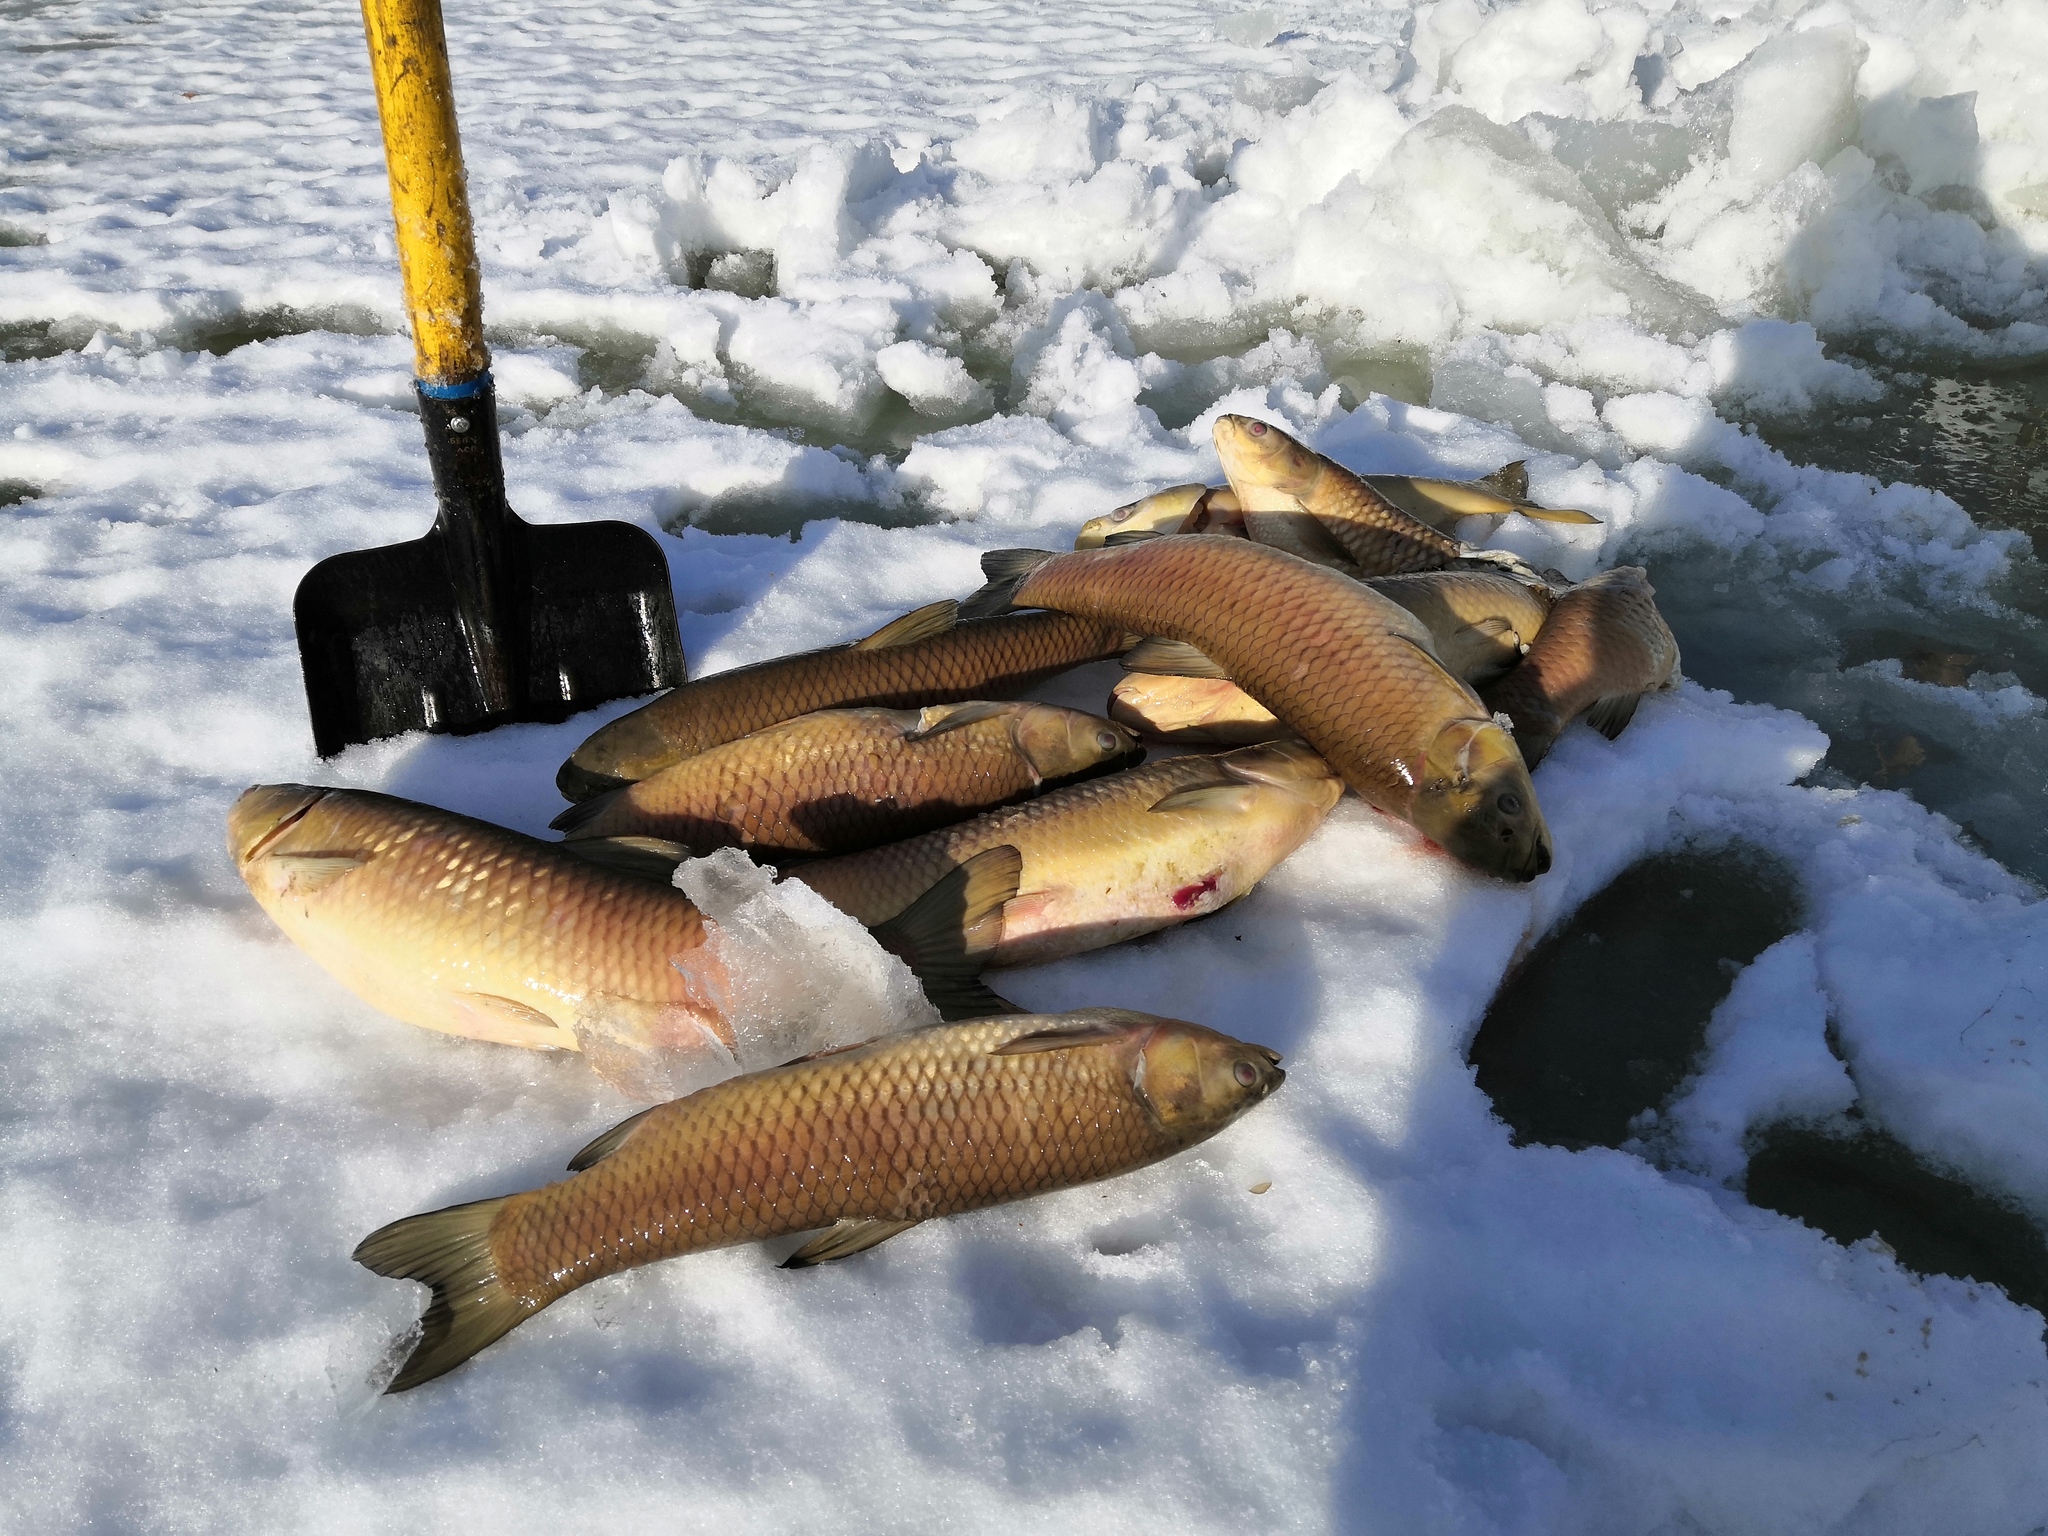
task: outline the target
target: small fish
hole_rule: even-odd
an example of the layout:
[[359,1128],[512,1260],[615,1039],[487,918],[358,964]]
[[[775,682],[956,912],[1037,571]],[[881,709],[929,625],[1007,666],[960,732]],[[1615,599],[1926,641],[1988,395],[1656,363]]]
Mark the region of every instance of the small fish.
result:
[[1215,445],[1241,507],[1250,539],[1353,574],[1380,576],[1447,568],[1465,555],[1464,545],[1397,507],[1354,474],[1264,421],[1229,414],[1217,418],[1213,431]]
[[1584,713],[1588,723],[1612,740],[1629,723],[1644,692],[1675,686],[1680,657],[1676,641],[1654,602],[1654,590],[1641,567],[1613,567],[1571,588],[1553,602],[1546,624],[1521,663],[1484,692],[1488,706],[1511,719],[1525,762],[1538,764],[1570,721]]
[[1476,687],[1516,666],[1543,628],[1552,603],[1548,588],[1493,571],[1462,569],[1370,579],[1369,587],[1407,609],[1429,630],[1436,655],[1453,675]]
[[927,1219],[983,1208],[1131,1172],[1209,1139],[1282,1084],[1279,1054],[1198,1025],[1116,1008],[1057,1015],[1017,1015],[890,1036],[717,1084],[634,1116],[600,1137],[570,1161],[571,1178],[535,1190],[405,1218],[370,1234],[353,1256],[378,1275],[421,1281],[432,1288],[418,1343],[386,1390],[400,1393],[448,1372],[560,1297],[600,1277],[665,1258],[825,1228],[783,1264],[796,1269],[857,1254]]
[[861,708],[812,712],[683,759],[651,777],[580,803],[557,817],[553,825],[572,839],[644,836],[675,840],[692,854],[731,844],[772,859],[850,852],[921,833],[1085,775],[1134,763],[1144,752],[1127,730],[1097,716],[1044,704],[973,702],[912,710]]
[[1296,742],[1245,748],[1220,757],[1180,756],[1088,782],[903,843],[798,867],[790,874],[866,925],[882,925],[939,878],[994,846],[1012,846],[1022,855],[1017,896],[1004,906],[1001,938],[985,956],[988,967],[1035,964],[1111,944],[1213,912],[1246,893],[1319,826],[1342,794],[1342,785],[1319,757]]
[[1446,670],[1435,654],[1430,633],[1410,612],[1358,581],[1259,543],[1198,535],[1148,540],[1121,547],[1057,555],[1031,550],[993,551],[982,558],[989,582],[965,607],[974,612],[1001,612],[1013,607],[1048,607],[1191,645],[1313,747],[1369,804],[1406,821],[1471,866],[1508,879],[1531,880],[1550,866],[1550,837],[1515,744],[1472,690]]
[[564,797],[575,802],[647,777],[684,758],[814,710],[860,705],[908,708],[1013,695],[1062,670],[1117,655],[1129,643],[1119,630],[1066,616],[1030,615],[989,623],[957,623],[957,603],[946,601],[915,610],[856,642],[749,665],[691,681],[595,731],[562,766],[556,780]]
[[[228,817],[229,850],[258,904],[294,942],[344,985],[379,1010],[428,1029],[502,1044],[589,1052],[599,1072],[627,1087],[650,1057],[673,1061],[678,1073],[732,1071],[735,1036],[717,1001],[732,990],[709,950],[700,910],[669,884],[617,873],[552,844],[463,816],[383,794],[281,783],[254,787],[239,797]],[[878,937],[942,987],[950,974],[978,975],[990,911],[1016,892],[1013,853],[1006,876],[996,856],[907,906],[899,923]]]
[[1601,520],[1579,509],[1545,508],[1527,498],[1527,474],[1519,460],[1481,479],[1464,481],[1394,475],[1367,475],[1359,477],[1376,493],[1411,516],[1449,535],[1466,516],[1504,517],[1516,513],[1533,520],[1572,525],[1599,525]]
[[1147,737],[1172,743],[1235,746],[1265,742],[1292,736],[1292,730],[1228,679],[1134,671],[1116,683],[1108,709],[1112,719]]
[[1183,533],[1243,533],[1242,513],[1231,488],[1189,484],[1166,488],[1084,523],[1073,548],[1089,549],[1150,536]]

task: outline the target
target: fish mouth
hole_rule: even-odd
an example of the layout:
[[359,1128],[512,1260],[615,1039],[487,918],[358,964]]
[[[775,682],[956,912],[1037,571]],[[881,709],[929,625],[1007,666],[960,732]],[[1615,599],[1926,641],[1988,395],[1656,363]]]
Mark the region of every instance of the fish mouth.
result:
[[570,802],[581,802],[608,791],[624,787],[634,781],[609,774],[585,768],[572,756],[561,765],[556,780],[559,792]]

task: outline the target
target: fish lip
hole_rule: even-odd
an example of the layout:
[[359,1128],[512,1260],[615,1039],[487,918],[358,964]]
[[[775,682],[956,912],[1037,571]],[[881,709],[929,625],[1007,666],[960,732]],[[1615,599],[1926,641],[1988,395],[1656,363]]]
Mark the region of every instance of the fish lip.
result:
[[633,781],[586,768],[572,756],[563,762],[556,776],[558,790],[564,798],[574,803],[579,803],[609,790],[623,787]]
[[1266,1058],[1269,1064],[1276,1067],[1283,1059],[1282,1053],[1271,1048],[1254,1042],[1245,1042],[1250,1048]]

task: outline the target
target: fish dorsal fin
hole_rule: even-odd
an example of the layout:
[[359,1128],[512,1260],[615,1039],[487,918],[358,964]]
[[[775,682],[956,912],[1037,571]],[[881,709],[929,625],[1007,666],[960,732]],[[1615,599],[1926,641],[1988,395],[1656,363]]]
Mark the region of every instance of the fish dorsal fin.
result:
[[805,1244],[783,1261],[780,1268],[793,1269],[808,1267],[849,1257],[871,1248],[919,1224],[921,1218],[901,1219],[871,1218],[841,1220]]
[[609,870],[670,886],[676,866],[693,856],[687,845],[670,840],[647,837],[622,837],[571,839],[559,845],[566,851]]
[[947,1021],[1015,1010],[978,983],[979,974],[1003,935],[1003,906],[1016,896],[1021,880],[1023,857],[1015,845],[1003,844],[983,851],[948,873],[895,917],[870,928],[878,943],[909,965],[935,1007]]
[[1596,701],[1587,711],[1584,717],[1588,724],[1610,740],[1614,740],[1631,721],[1642,696],[1640,692],[1604,696]]
[[1111,1042],[1121,1038],[1128,1032],[1126,1024],[1107,1019],[1094,1019],[1081,1023],[1025,1033],[993,1049],[989,1054],[1003,1056],[1050,1052]]
[[582,1172],[618,1151],[635,1129],[647,1118],[663,1106],[658,1104],[639,1112],[609,1129],[580,1150],[567,1165],[570,1172]]
[[947,599],[920,607],[888,623],[870,635],[852,644],[852,650],[873,651],[897,647],[928,639],[951,630],[958,622],[960,604],[957,600]]
[[1509,463],[1481,478],[1478,483],[1498,493],[1509,500],[1518,501],[1526,499],[1528,494],[1528,480],[1526,461],[1518,460]]
[[1173,791],[1148,808],[1154,813],[1193,812],[1224,814],[1248,814],[1257,804],[1257,788],[1244,782],[1234,784],[1193,786]]
[[286,876],[291,894],[298,896],[309,896],[322,890],[335,881],[361,868],[371,860],[373,854],[358,852],[309,852],[305,853],[274,853],[266,856],[271,865]]
[[913,726],[904,732],[902,739],[906,741],[928,740],[954,730],[998,716],[1016,706],[998,701],[972,701],[958,704],[927,706],[919,713]]
[[1125,671],[1162,675],[1230,680],[1224,669],[1192,644],[1162,637],[1151,637],[1139,642],[1122,658]]

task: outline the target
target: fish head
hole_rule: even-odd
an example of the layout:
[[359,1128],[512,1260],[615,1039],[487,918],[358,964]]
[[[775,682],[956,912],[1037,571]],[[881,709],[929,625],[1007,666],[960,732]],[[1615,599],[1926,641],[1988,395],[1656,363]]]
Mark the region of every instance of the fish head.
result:
[[1045,705],[1023,706],[1012,722],[1012,738],[1041,780],[1047,782],[1130,766],[1143,757],[1144,749],[1132,732],[1108,720],[1080,711]]
[[1233,778],[1274,788],[1309,803],[1320,816],[1332,810],[1343,793],[1344,784],[1325,760],[1304,743],[1294,740],[1281,740],[1245,747],[1223,755],[1219,765]]
[[1252,512],[1292,510],[1303,496],[1310,494],[1322,474],[1323,459],[1312,450],[1272,424],[1241,415],[1227,414],[1217,419],[1212,436],[1232,489],[1243,510]]
[[1084,523],[1074,545],[1077,550],[1101,548],[1112,534],[1170,534],[1183,531],[1181,526],[1209,492],[1209,486],[1188,483],[1161,490]]
[[229,850],[239,870],[244,870],[285,836],[331,791],[318,787],[289,783],[253,786],[244,792],[231,807],[227,820]]
[[1200,1025],[1176,1020],[1157,1020],[1141,1040],[1131,1068],[1133,1088],[1159,1125],[1169,1133],[1197,1140],[1222,1128],[1276,1090],[1285,1079],[1278,1053],[1266,1047],[1241,1041]]
[[1528,769],[1514,739],[1496,721],[1469,719],[1451,721],[1431,743],[1410,819],[1418,829],[1460,860],[1485,872],[1514,881],[1530,881],[1550,869],[1552,850],[1550,835],[1534,793]]

